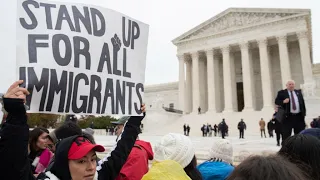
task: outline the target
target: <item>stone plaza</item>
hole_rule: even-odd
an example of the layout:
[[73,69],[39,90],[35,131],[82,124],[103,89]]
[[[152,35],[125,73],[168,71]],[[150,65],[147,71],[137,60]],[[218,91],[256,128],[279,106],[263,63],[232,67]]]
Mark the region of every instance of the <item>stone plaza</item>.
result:
[[[276,146],[276,140],[273,138],[260,138],[260,136],[247,136],[243,139],[239,140],[238,137],[227,137],[226,139],[230,140],[233,146],[234,152],[234,160],[235,164],[240,162],[247,157],[251,155],[260,154],[270,154],[275,153],[281,148]],[[192,141],[196,151],[196,155],[199,162],[203,161],[208,160],[208,153],[209,149],[213,143],[213,141],[221,137],[190,137]],[[106,152],[99,154],[99,158],[105,157],[110,151],[115,144],[116,136],[95,135],[95,139],[97,143],[102,145],[106,147]],[[153,146],[160,140],[161,136],[154,136],[150,135],[150,136],[142,134],[139,138],[146,141],[150,142]]]

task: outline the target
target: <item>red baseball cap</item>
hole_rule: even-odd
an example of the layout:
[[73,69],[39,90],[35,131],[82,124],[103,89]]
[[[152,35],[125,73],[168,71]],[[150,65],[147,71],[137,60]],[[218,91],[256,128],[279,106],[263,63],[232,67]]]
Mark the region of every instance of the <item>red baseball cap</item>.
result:
[[88,154],[91,150],[93,150],[97,152],[104,152],[105,150],[105,148],[104,147],[100,145],[96,145],[92,144],[89,140],[83,137],[78,137],[72,144],[69,150],[68,155],[68,159],[70,160],[74,160],[79,159],[83,157]]

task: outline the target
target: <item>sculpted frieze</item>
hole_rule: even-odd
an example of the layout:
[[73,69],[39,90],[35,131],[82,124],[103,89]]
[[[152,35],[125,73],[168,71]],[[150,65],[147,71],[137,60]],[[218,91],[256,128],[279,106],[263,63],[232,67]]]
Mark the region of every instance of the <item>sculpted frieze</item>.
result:
[[184,38],[184,39],[188,39],[199,35],[206,35],[213,34],[217,32],[225,31],[226,30],[238,28],[242,26],[246,26],[260,23],[265,22],[272,20],[276,20],[284,17],[294,15],[294,13],[262,13],[242,12],[232,12],[218,19],[199,30],[192,34]]

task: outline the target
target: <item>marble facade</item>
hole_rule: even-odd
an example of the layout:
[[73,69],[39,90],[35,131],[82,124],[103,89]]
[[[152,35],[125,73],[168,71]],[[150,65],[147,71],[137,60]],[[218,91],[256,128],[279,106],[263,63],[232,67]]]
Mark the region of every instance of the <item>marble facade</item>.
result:
[[266,110],[270,111],[274,105],[274,96],[278,90],[284,88],[287,81],[291,79],[295,80],[298,87],[308,84],[314,84],[312,70],[311,31],[310,10],[298,9],[266,9],[244,8],[231,8],[210,19],[173,40],[173,42],[177,47],[177,55],[179,62],[179,108],[186,114],[198,112],[198,107],[201,107],[202,112],[225,113],[232,112],[257,111]]
[[[302,89],[307,109],[306,122],[308,126],[312,118],[319,116],[320,94],[320,64],[313,64],[312,55],[311,11],[307,9],[276,9],[254,8],[230,8],[178,37],[172,41],[177,47],[177,57],[179,65],[179,82],[145,86],[145,102],[155,115],[149,113],[144,122],[149,125],[147,130],[152,134],[162,135],[171,132],[181,133],[182,124],[190,124],[192,136],[201,136],[200,128],[204,124],[218,124],[223,117],[229,126],[231,135],[238,135],[237,124],[242,118],[246,122],[248,130],[245,134],[254,136],[259,134],[259,120],[262,118],[268,121],[274,112],[274,98],[278,91],[284,88],[287,80],[291,79],[295,80],[297,89]],[[163,111],[163,107],[171,107],[183,111],[183,115],[173,117],[172,113]],[[201,107],[201,115],[198,114],[198,107]]]

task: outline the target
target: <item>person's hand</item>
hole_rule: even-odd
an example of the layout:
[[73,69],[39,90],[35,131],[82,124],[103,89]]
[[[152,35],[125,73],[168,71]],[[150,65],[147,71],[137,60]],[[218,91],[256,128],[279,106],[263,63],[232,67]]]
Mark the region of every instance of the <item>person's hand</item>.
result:
[[283,101],[284,104],[285,102],[285,104],[289,102],[290,100],[291,99],[287,98]]
[[145,104],[142,104],[141,107],[142,114],[143,113],[147,112],[146,111]]
[[26,99],[26,95],[29,95],[30,94],[27,89],[19,87],[19,85],[23,83],[23,80],[18,80],[20,81],[17,81],[11,85],[4,96],[5,98],[16,99],[23,99],[25,103]]

